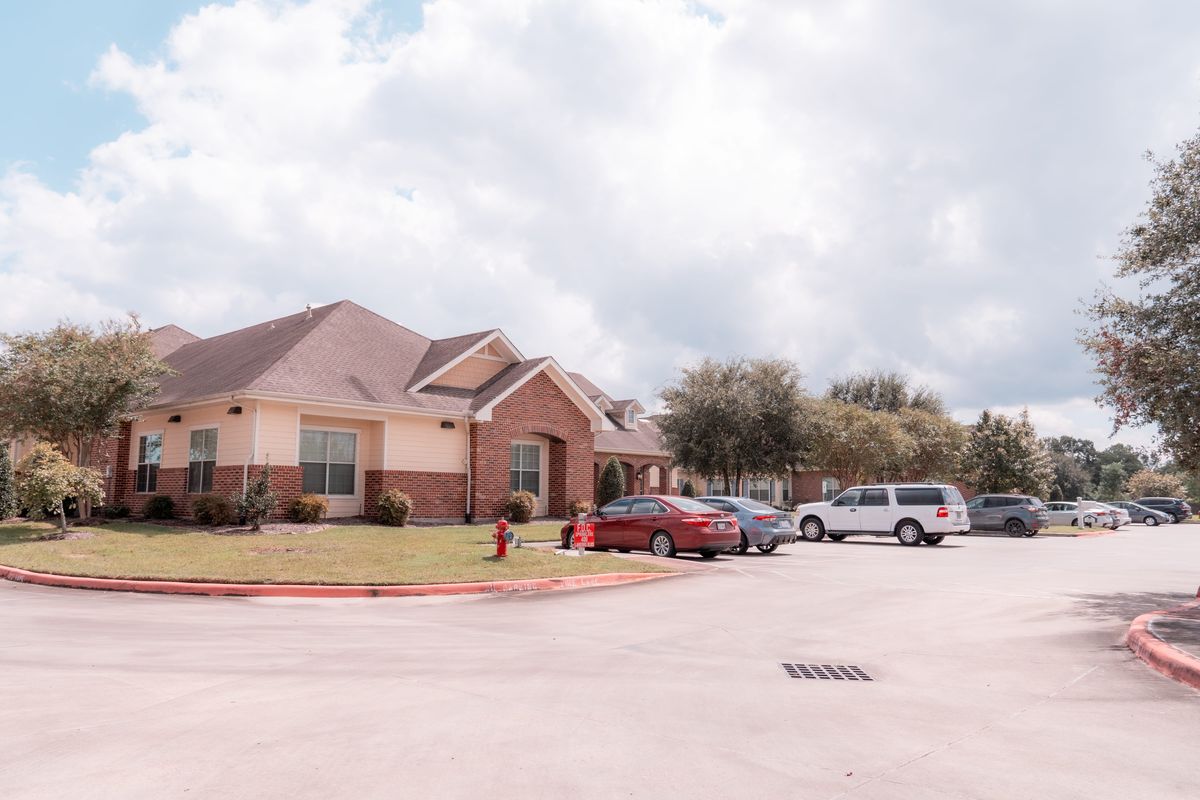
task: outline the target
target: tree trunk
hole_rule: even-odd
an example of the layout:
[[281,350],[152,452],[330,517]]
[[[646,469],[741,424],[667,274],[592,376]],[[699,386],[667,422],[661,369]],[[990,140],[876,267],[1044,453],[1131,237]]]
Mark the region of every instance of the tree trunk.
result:
[[727,496],[731,496],[732,494],[730,482],[730,476],[728,470],[723,470],[721,475],[723,479],[724,485],[724,494]]
[[58,507],[60,531],[64,536],[67,532],[67,523],[63,501],[60,501]]

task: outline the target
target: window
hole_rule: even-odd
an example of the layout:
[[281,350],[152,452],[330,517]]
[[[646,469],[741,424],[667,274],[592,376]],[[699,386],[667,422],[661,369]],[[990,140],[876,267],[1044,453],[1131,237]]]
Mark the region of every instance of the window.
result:
[[789,478],[782,481],[781,486],[781,499],[784,504],[790,501],[790,478]]
[[836,478],[828,477],[822,479],[822,501],[827,502],[831,502],[840,490],[840,483]]
[[628,514],[631,505],[633,501],[628,497],[623,499],[619,499],[607,505],[599,510],[599,513],[604,516]]
[[772,493],[771,488],[772,481],[768,480],[746,480],[747,496],[751,499],[766,502],[770,502]]
[[[940,506],[944,502],[941,488],[934,487],[926,488],[897,488],[895,492],[898,506]],[[987,507],[991,507],[990,502]]]
[[541,495],[540,472],[540,457],[541,449],[538,444],[515,443],[511,444],[510,467],[510,490],[514,492],[519,491],[528,491],[537,496]]
[[863,495],[861,505],[866,506],[876,506],[885,507],[889,505],[888,494],[887,489],[879,488],[873,489],[865,489]]
[[[751,500],[742,501],[742,505],[746,510],[750,511],[769,512],[773,513],[777,510],[769,505]],[[736,511],[736,509],[730,508],[729,511]]]
[[635,425],[637,421],[637,413],[633,408],[629,408],[626,412],[626,426],[631,427]]
[[712,511],[712,508],[701,502],[685,497],[671,497],[669,503],[680,511],[688,513],[708,513]]
[[836,507],[855,507],[859,505],[859,501],[861,490],[857,489],[851,489],[843,493],[831,504]]
[[667,513],[667,508],[655,500],[650,498],[640,498],[633,501],[629,514],[658,514]]
[[157,475],[161,461],[162,449],[162,433],[144,435],[139,438],[138,461],[136,477],[136,493],[153,493],[157,491]]
[[737,509],[729,502],[722,500],[710,498],[703,501],[705,504],[716,510],[732,513],[736,513],[738,509]]
[[983,509],[986,498],[980,497],[976,497],[967,503],[967,508],[972,510]]
[[189,466],[187,484],[188,493],[198,494],[211,492],[217,452],[218,428],[191,430],[189,449]]
[[324,495],[355,495],[356,451],[357,433],[305,429],[300,432],[300,465],[303,471],[302,492]]

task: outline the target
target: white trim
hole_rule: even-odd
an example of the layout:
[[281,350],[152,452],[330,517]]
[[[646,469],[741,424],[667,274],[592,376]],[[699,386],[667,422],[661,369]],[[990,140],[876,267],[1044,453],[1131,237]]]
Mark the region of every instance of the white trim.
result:
[[257,463],[260,423],[261,413],[261,401],[255,401],[254,416],[254,420],[252,432],[252,439],[250,459],[250,463]]
[[539,478],[538,493],[536,493],[537,505],[535,511],[535,516],[544,516],[548,510],[548,473],[549,469],[548,460],[549,450],[547,439],[514,438],[510,442],[510,478],[509,487],[511,492],[511,459],[512,445],[516,444],[520,445],[537,446],[539,454]]
[[407,387],[406,391],[415,392],[429,385],[435,380],[491,343],[499,341],[508,349],[513,358],[506,363],[520,363],[525,359],[502,331],[496,330],[490,335],[474,344],[467,350],[463,352],[421,380]]
[[621,449],[617,450],[607,449],[596,449],[595,454],[598,459],[602,454],[619,456],[624,455],[634,455],[657,456],[670,459],[670,454],[665,451],[644,451],[628,449]]
[[[137,474],[142,464],[157,463],[161,471],[162,457],[165,447],[165,430],[148,430],[146,431],[138,431],[137,436],[138,440],[136,449],[131,446],[133,461],[134,480],[135,488],[133,494],[138,495],[147,495],[157,493],[157,474],[155,490],[142,492],[137,489],[138,478]],[[147,436],[152,436],[157,435],[161,437],[160,442],[159,462],[143,462],[139,461],[141,448],[141,439]],[[126,470],[130,467],[127,465]]]
[[[243,400],[257,400],[280,401],[313,406],[325,406],[337,408],[357,408],[376,409],[389,413],[434,417],[443,419],[464,413],[463,410],[427,410],[386,403],[376,403],[276,392],[261,391],[257,391],[236,395]],[[158,414],[168,414],[177,410],[213,404],[229,396],[223,394],[215,397],[181,403],[166,404],[142,410],[144,412]]]

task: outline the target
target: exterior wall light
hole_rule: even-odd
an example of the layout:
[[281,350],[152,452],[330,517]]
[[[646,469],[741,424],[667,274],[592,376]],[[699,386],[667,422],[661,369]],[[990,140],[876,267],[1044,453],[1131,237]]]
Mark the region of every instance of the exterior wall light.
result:
[[175,414],[177,415],[171,415],[166,422],[171,423],[181,423],[181,415]]
[[443,429],[455,429],[455,423],[451,421],[442,421],[439,426]]

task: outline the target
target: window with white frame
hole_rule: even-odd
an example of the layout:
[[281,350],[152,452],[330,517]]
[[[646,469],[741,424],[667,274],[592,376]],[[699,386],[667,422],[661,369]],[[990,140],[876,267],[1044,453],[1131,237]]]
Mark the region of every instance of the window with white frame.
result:
[[785,503],[789,502],[791,497],[790,486],[790,478],[786,478],[781,481],[781,501]]
[[768,503],[772,500],[771,493],[771,488],[772,481],[768,479],[748,479],[746,482],[747,497],[761,502]]
[[189,466],[187,484],[188,493],[198,494],[212,492],[213,478],[217,453],[218,428],[195,429],[190,432],[189,455]]
[[302,429],[300,433],[300,465],[303,471],[302,492],[324,495],[355,495],[357,433],[309,429]]
[[840,491],[840,483],[836,478],[830,477],[822,478],[822,500],[826,502],[832,501]]
[[139,441],[135,491],[139,493],[153,493],[157,491],[157,475],[161,462],[163,433],[154,433],[140,436]]
[[626,426],[631,427],[635,425],[637,421],[637,413],[633,408],[629,408],[626,412]]
[[514,492],[519,491],[528,491],[536,496],[540,496],[540,470],[541,450],[540,445],[516,442],[511,444],[510,461],[510,490]]

